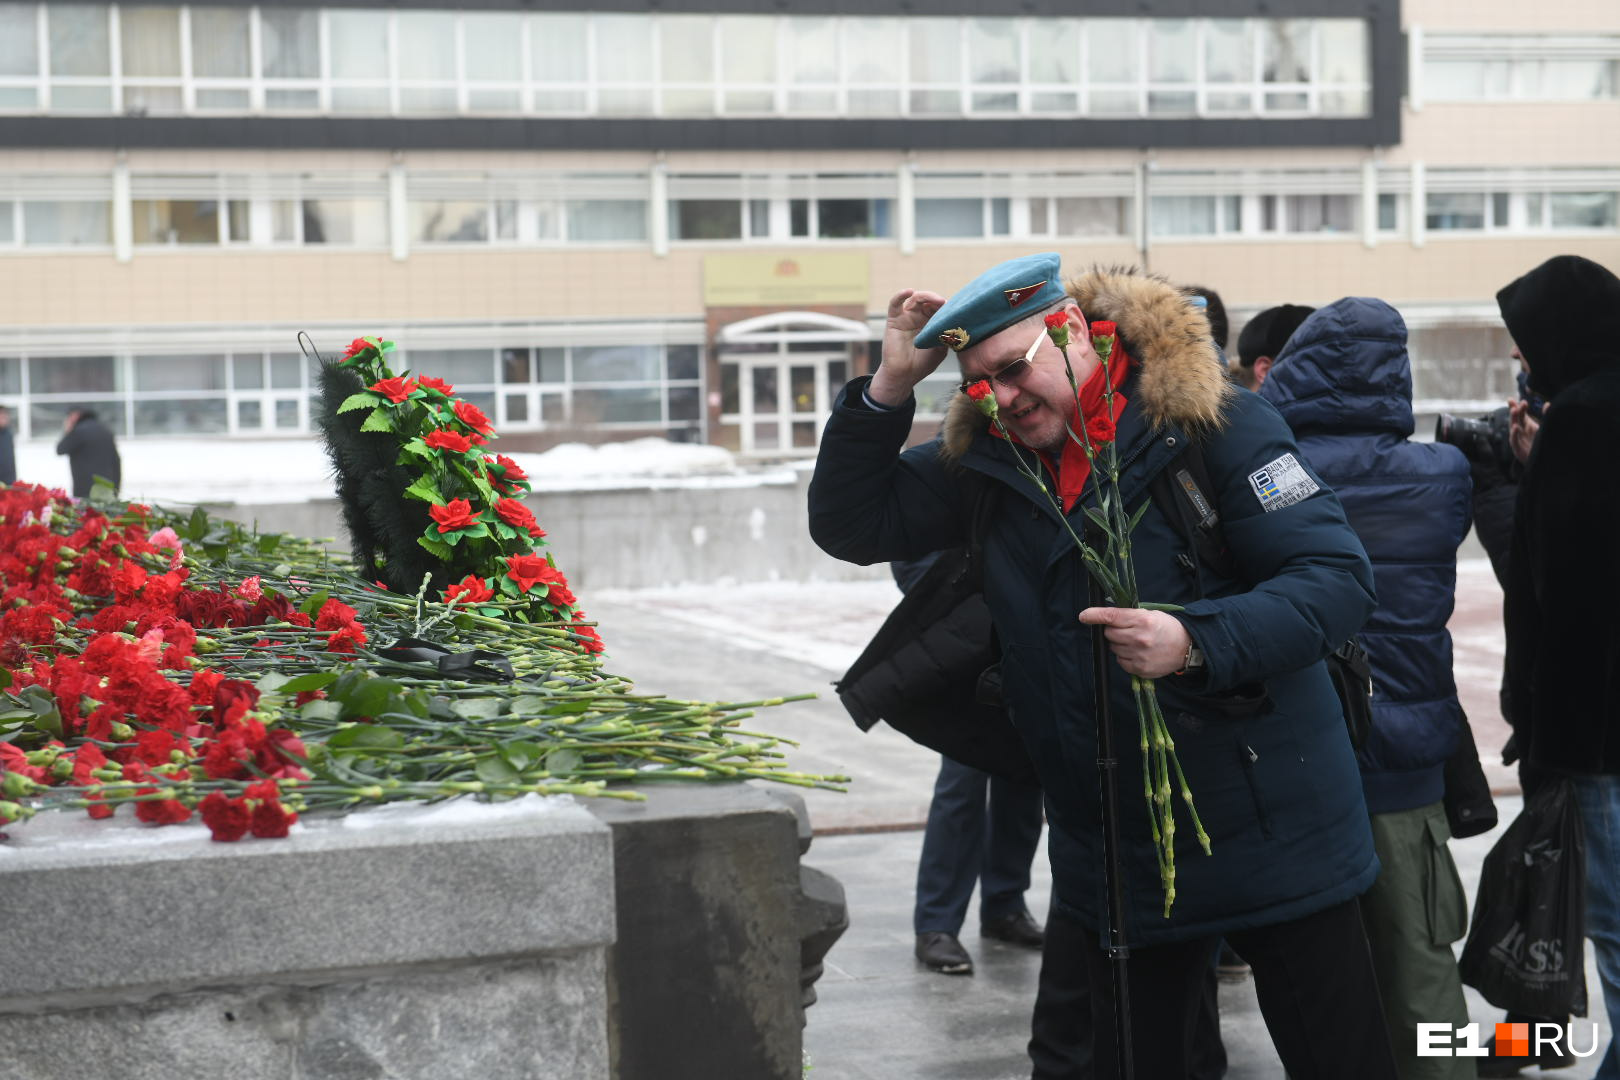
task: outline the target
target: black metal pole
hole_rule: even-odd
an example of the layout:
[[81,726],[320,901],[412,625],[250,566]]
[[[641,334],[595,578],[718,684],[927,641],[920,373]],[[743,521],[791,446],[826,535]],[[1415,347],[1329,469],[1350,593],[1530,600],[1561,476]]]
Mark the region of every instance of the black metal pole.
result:
[[[1119,841],[1119,818],[1118,759],[1115,752],[1108,684],[1109,653],[1102,627],[1093,627],[1094,714],[1098,735],[1098,765],[1104,847],[1105,884],[1108,900],[1107,950],[1112,964],[1117,1044],[1120,1080],[1135,1080],[1128,982],[1129,948],[1125,938],[1123,877]],[[1106,602],[1097,579],[1093,575],[1090,580],[1090,602],[1092,606],[1104,606]]]

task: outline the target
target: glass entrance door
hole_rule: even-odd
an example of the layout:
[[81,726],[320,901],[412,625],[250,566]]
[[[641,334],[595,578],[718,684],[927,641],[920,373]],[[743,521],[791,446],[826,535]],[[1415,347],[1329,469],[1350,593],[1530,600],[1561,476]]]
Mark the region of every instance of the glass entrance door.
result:
[[849,357],[843,346],[830,344],[808,352],[800,342],[790,348],[785,344],[759,351],[721,352],[722,388],[722,428],[729,445],[743,454],[763,456],[802,456],[814,453],[830,407],[831,392],[843,385]]

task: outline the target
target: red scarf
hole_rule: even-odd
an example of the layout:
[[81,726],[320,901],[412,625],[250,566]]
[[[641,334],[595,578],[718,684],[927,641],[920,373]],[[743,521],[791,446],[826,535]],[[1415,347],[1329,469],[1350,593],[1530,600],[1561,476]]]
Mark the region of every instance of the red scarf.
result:
[[[1037,455],[1050,473],[1056,475],[1058,491],[1065,515],[1071,510],[1083,491],[1090,475],[1090,465],[1083,446],[1066,433],[1060,464],[1055,467],[1047,453],[1036,451]],[[1079,390],[1079,401],[1083,415],[1088,418],[1100,416],[1104,410],[1104,368],[1100,363]],[[1113,390],[1113,420],[1117,422],[1128,402],[1119,391],[1127,377],[1132,363],[1116,343],[1113,357],[1108,367]],[[1066,420],[1077,436],[1081,434],[1072,408]],[[992,427],[992,434],[1000,437],[1000,430]],[[1014,437],[1020,446],[1025,445]]]

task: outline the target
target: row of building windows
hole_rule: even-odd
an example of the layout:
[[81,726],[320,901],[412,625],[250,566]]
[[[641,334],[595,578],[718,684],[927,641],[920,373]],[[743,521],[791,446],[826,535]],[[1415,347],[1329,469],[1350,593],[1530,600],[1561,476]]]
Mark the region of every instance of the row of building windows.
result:
[[[91,407],[119,434],[133,436],[302,433],[310,430],[310,401],[318,392],[318,367],[296,353],[236,352],[208,354],[49,356],[0,356],[0,403],[19,405],[21,437],[55,437],[67,412],[75,408]],[[519,431],[561,426],[659,428],[672,432],[701,426],[700,351],[698,345],[615,345],[404,350],[391,354],[392,366],[434,375],[455,385],[458,395],[483,409],[500,427]]]
[[[1310,173],[1252,172],[1057,174],[916,174],[909,203],[900,199],[894,173],[821,177],[674,176],[660,179],[669,196],[660,204],[644,196],[652,187],[646,174],[569,178],[568,185],[583,192],[594,184],[620,196],[639,190],[643,198],[520,198],[524,181],[473,176],[431,179],[417,195],[407,177],[400,233],[395,235],[386,181],[378,177],[374,195],[283,198],[298,183],[238,177],[135,177],[127,204],[129,244],[134,248],[309,245],[396,250],[439,246],[593,244],[697,243],[892,240],[901,237],[903,211],[908,210],[912,240],[1131,238],[1144,223],[1150,237],[1326,235],[1361,233],[1364,177],[1358,170],[1318,170]],[[1615,229],[1620,223],[1620,170],[1518,170],[1504,183],[1487,170],[1429,170],[1421,213],[1425,229],[1438,232],[1553,232]],[[0,251],[36,248],[105,248],[115,245],[120,204],[106,197],[53,198],[51,177],[30,177],[23,194],[10,194],[0,179]],[[1411,173],[1403,170],[1373,170],[1379,232],[1402,231],[1410,220]],[[167,184],[195,195],[217,190],[222,197],[157,198]],[[113,184],[86,184],[80,177],[57,185],[63,190],[107,190]],[[1145,223],[1136,222],[1135,190],[1149,193]],[[804,195],[755,195],[774,186],[797,187]],[[1115,194],[1033,194],[1029,191],[1119,191]],[[279,190],[269,195],[247,194],[256,182]],[[832,195],[814,195],[817,180]]]
[[0,3],[0,110],[119,113],[513,114],[695,117],[729,115],[862,116],[1059,116],[1363,116],[1369,108],[1368,24],[1358,19],[1018,18],[521,13],[323,8]]
[[1575,102],[1620,99],[1620,33],[1575,36],[1544,34],[1480,34],[1423,32],[1413,47],[1421,52],[1421,85],[1416,89],[1423,100],[1438,102],[1539,101],[1546,102]]

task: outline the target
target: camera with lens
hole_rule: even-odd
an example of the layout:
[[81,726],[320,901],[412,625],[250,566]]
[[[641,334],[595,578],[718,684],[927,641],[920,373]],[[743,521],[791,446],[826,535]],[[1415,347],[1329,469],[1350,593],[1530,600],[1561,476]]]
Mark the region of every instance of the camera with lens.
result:
[[1507,409],[1500,409],[1483,418],[1474,419],[1442,414],[1438,417],[1435,432],[1436,441],[1455,445],[1471,461],[1483,464],[1495,464],[1505,470],[1510,469],[1514,461],[1510,442]]

